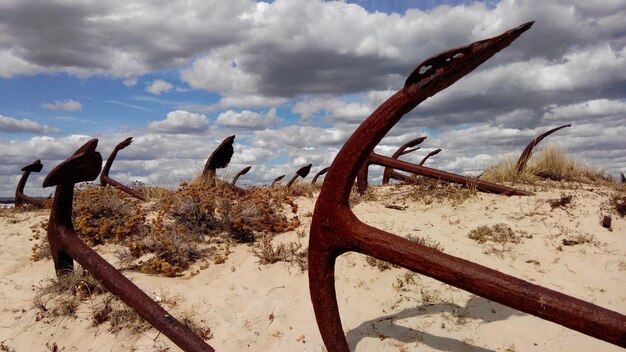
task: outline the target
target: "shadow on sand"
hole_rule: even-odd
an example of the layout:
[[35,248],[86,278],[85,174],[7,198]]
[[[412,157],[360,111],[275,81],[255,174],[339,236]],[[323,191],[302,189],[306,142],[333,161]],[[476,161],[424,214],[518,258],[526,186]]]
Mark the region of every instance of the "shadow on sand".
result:
[[450,318],[450,324],[461,325],[467,324],[469,320],[479,320],[482,324],[506,319],[510,317],[524,315],[524,313],[478,296],[473,295],[464,307],[451,303],[444,303],[420,306],[403,310],[397,313],[383,316],[363,323],[347,332],[346,337],[351,350],[354,350],[361,340],[369,337],[382,339],[389,338],[405,343],[418,342],[424,344],[441,351],[494,352],[491,350],[469,344],[463,341],[447,337],[438,336],[394,323],[399,320],[421,316],[445,315]]

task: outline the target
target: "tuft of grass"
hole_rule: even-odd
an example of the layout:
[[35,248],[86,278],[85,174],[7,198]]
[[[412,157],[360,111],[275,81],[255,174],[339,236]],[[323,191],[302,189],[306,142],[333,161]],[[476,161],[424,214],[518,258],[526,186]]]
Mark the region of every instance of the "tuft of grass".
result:
[[307,257],[308,253],[306,248],[302,249],[303,245],[299,242],[280,243],[275,246],[272,244],[272,240],[270,236],[264,236],[259,242],[255,248],[251,249],[252,254],[258,258],[259,258],[259,262],[264,265],[277,263],[278,262],[285,262],[297,265],[301,271],[306,271],[308,268],[308,262]]
[[[128,306],[116,296],[109,292],[104,286],[79,265],[75,270],[49,280],[44,284],[38,287],[33,303],[38,310],[36,321],[42,320],[51,321],[57,318],[71,317],[76,318],[76,313],[80,306],[81,312],[86,311],[90,314],[92,327],[101,326],[107,324],[107,330],[115,334],[121,331],[127,332],[132,336],[137,336],[153,328],[135,310]],[[210,328],[204,326],[203,321],[197,322],[197,312],[191,311],[184,311],[179,314],[181,322],[189,327],[197,334],[205,339],[211,339],[213,335]],[[179,304],[178,300],[163,298],[159,303],[166,306],[166,309],[170,310]]]
[[411,190],[407,195],[409,199],[426,204],[449,202],[453,204],[460,204],[476,195],[477,191],[476,187],[466,187],[462,185],[442,181],[437,179],[423,178],[419,184],[411,185],[410,184]]
[[314,185],[312,183],[304,181],[300,182],[295,181],[289,188],[283,187],[288,195],[295,197],[303,197],[312,198],[318,194],[321,189],[321,185],[318,184]]
[[468,237],[480,243],[491,242],[500,244],[511,243],[521,243],[522,238],[532,238],[532,235],[529,235],[521,231],[513,231],[508,225],[501,223],[490,226],[482,225],[470,231]]
[[534,175],[540,172],[547,172],[556,174],[571,180],[594,183],[601,183],[609,181],[611,179],[601,171],[572,159],[562,150],[553,145],[547,145],[539,154],[535,153],[528,162],[526,168],[520,173],[517,172],[517,158],[520,156],[512,156],[504,157],[495,165],[486,169],[481,178],[485,180],[500,183],[506,182],[511,183],[522,183],[533,184],[542,179]]

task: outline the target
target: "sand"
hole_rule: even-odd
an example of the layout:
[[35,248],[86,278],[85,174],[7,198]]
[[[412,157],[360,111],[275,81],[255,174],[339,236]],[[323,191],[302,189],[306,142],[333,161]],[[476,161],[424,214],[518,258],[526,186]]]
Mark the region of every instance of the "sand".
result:
[[[597,186],[572,185],[566,189],[537,186],[533,197],[508,197],[480,193],[460,203],[441,200],[427,204],[409,199],[410,187],[391,186],[377,188],[378,200],[359,203],[354,208],[355,214],[366,223],[401,236],[419,236],[448,253],[625,314],[626,306],[626,220],[610,210],[608,200],[615,191]],[[336,278],[341,318],[352,351],[617,351],[621,348],[501,305],[401,268],[381,269],[371,266],[363,255],[349,252],[338,259]],[[207,342],[218,351],[325,351],[315,320],[309,295],[307,274],[288,262],[261,266],[248,245],[230,247],[233,252],[223,264],[212,264],[192,276],[169,278],[127,271],[126,275],[154,298],[175,300],[178,308],[190,310],[212,330],[214,337]],[[135,337],[124,332],[112,335],[104,326],[92,327],[88,301],[80,306],[76,318],[38,319],[33,300],[37,288],[54,276],[51,260],[31,261],[31,227],[47,218],[48,212],[39,211],[0,217],[0,343],[3,351],[94,351],[131,351],[180,350],[154,329]],[[503,223],[524,236],[519,244],[481,244],[467,237],[468,233],[479,226]],[[275,236],[274,242],[301,241],[306,247],[314,198],[298,198],[301,227],[307,235],[302,239],[293,231]],[[571,194],[572,202],[563,208],[552,208],[547,201]],[[115,246],[95,248],[115,264]],[[564,247],[562,239],[586,239],[591,242]],[[612,215],[612,230],[601,227],[602,215]],[[392,209],[385,205],[396,205],[405,210]]]

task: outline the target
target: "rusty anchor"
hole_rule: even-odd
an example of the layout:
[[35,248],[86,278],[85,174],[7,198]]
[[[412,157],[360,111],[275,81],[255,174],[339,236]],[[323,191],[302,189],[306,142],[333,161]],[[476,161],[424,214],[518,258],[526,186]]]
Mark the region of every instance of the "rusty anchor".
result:
[[280,182],[285,176],[286,175],[281,175],[277,177],[273,180],[273,181],[271,185],[272,187],[276,184]]
[[105,186],[109,185],[122,191],[140,200],[145,201],[145,197],[139,192],[128,187],[113,179],[109,177],[109,171],[114,160],[119,150],[123,149],[132,143],[132,137],[129,137],[124,140],[118,144],[116,146],[111,153],[101,173],[100,180],[101,186]]
[[546,137],[561,129],[568,127],[571,127],[571,123],[566,125],[563,125],[552,129],[547,131],[533,139],[527,146],[523,151],[518,160],[516,165],[518,174],[522,172],[525,168],[528,161],[532,154],[534,147]]
[[15,194],[15,198],[14,203],[16,207],[20,206],[25,203],[33,205],[37,207],[43,207],[45,206],[43,202],[39,200],[35,199],[24,194],[24,188],[28,178],[31,172],[39,172],[42,170],[43,166],[39,159],[32,163],[22,168],[23,173],[18,183]]
[[235,135],[231,135],[223,140],[221,143],[213,152],[209,157],[206,162],[202,173],[203,178],[214,177],[218,168],[224,168],[229,164],[234,153],[233,142],[234,144]]
[[[423,141],[427,139],[427,136],[423,136],[412,140],[404,144],[397,149],[391,157],[393,159],[398,159],[399,157],[420,149],[420,147],[413,148],[417,145],[422,143]],[[390,178],[392,178],[392,171],[394,170],[389,167],[385,167],[383,174],[382,184],[385,185],[389,184]],[[411,148],[413,149],[407,149]]]
[[240,177],[240,176],[244,175],[249,172],[252,166],[247,166],[236,174],[231,182],[231,187],[235,187],[240,188],[236,186],[236,183]]
[[312,166],[312,164],[305,165],[307,166],[302,167],[296,171],[296,173],[290,180],[285,187],[289,188],[296,180],[299,177],[305,178],[309,173]]
[[317,181],[318,178],[327,173],[330,168],[331,167],[325,167],[317,173],[314,177],[312,181],[312,184],[315,185]]
[[414,70],[405,83],[404,87],[385,102],[361,124],[335,157],[316,203],[311,225],[308,255],[310,293],[318,326],[327,350],[335,352],[348,352],[349,348],[342,327],[335,291],[335,260],[341,254],[352,251],[368,255],[400,266],[521,311],[626,348],[626,316],[590,303],[528,282],[466,260],[443,253],[365,224],[356,217],[349,207],[349,195],[360,167],[369,161],[388,163],[391,167],[413,171],[405,163],[394,159],[372,156],[374,148],[391,128],[407,113],[426,99],[451,85],[507,46],[532,26],[532,21],[495,37],[442,53],[428,59]]
[[[357,171],[357,189],[362,195],[367,188],[367,178],[368,168],[370,164],[374,164],[408,172],[418,175],[439,179],[448,182],[460,184],[470,187],[474,187],[479,190],[487,192],[511,196],[517,195],[520,196],[526,196],[533,195],[533,193],[526,191],[482,180],[476,178],[465,176],[410,163],[392,158],[379,155],[372,150],[365,160],[363,165],[361,165]],[[409,176],[403,175],[391,169],[390,176],[409,182],[416,183],[415,179],[411,180]]]
[[421,166],[431,157],[435,155],[436,155],[442,151],[441,147],[430,152],[422,159],[418,165]]
[[92,139],[82,146],[69,158],[57,166],[48,174],[43,183],[43,187],[56,186],[54,198],[48,226],[48,238],[56,272],[58,277],[73,270],[73,259],[79,263],[96,278],[111,292],[117,295],[120,299],[133,308],[147,321],[185,351],[215,351],[212,347],[207,344],[188,327],[177,320],[115,268],[79,239],[72,224],[72,215],[74,184],[79,182],[95,180],[100,172],[102,161],[100,153],[96,152],[97,139]]

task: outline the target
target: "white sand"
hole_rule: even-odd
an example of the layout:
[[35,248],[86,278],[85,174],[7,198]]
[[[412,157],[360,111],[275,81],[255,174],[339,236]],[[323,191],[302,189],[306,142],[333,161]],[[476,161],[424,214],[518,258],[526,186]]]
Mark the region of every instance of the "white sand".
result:
[[[532,197],[505,197],[482,193],[458,205],[439,201],[428,205],[406,199],[407,187],[387,187],[378,191],[391,194],[390,198],[358,204],[354,209],[358,217],[369,224],[401,236],[412,235],[426,237],[440,244],[446,253],[463,258],[622,313],[626,315],[626,220],[613,213],[613,230],[609,231],[600,225],[601,216],[607,214],[610,190],[584,185],[574,190],[545,190]],[[353,351],[619,351],[623,349],[599,340],[484,299],[420,275],[411,276],[407,270],[398,268],[382,271],[367,264],[364,256],[350,252],[338,259],[336,278],[341,315],[348,341]],[[324,351],[309,298],[307,274],[295,266],[285,263],[261,266],[246,245],[238,245],[224,264],[213,264],[190,278],[167,278],[133,272],[125,274],[152,296],[179,297],[178,308],[194,309],[212,330],[215,336],[207,342],[218,351]],[[65,351],[153,351],[159,346],[169,346],[173,352],[179,350],[164,336],[152,330],[137,338],[121,333],[116,336],[108,332],[105,326],[93,328],[87,302],[79,308],[78,318],[35,321],[36,309],[33,305],[34,287],[54,275],[51,260],[31,261],[31,226],[48,217],[46,212],[17,214],[16,220],[0,216],[0,343],[17,351],[47,351],[46,343]],[[507,252],[485,254],[491,245],[477,243],[467,237],[469,231],[481,225],[491,225],[497,223],[506,223],[514,230],[522,230],[533,237],[513,246]],[[298,201],[301,226],[308,233],[314,200],[301,197]],[[561,239],[592,234],[597,243],[562,247]],[[573,202],[564,209],[551,209],[546,200],[559,198],[562,193],[573,195]],[[298,241],[294,231],[276,236],[275,241]],[[109,247],[96,249],[108,259],[115,259]],[[391,203],[408,207],[403,211],[386,208]],[[406,278],[401,288],[396,282]],[[299,240],[306,245],[308,237]]]

